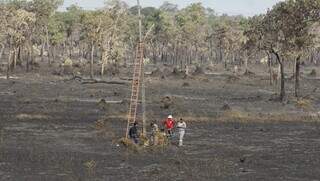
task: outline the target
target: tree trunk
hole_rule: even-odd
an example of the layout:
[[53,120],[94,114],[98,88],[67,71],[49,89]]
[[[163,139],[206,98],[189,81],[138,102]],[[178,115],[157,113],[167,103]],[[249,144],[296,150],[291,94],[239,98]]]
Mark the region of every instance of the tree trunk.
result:
[[22,65],[22,51],[24,51],[20,49],[22,49],[20,45],[17,50],[17,59],[16,64],[21,65]]
[[299,96],[300,92],[299,94],[300,84],[300,64],[301,64],[300,60],[300,56],[298,56],[295,61],[296,63],[295,68],[296,66],[295,71],[295,97],[299,97],[300,95]]
[[297,59],[294,59],[293,70],[292,78],[294,78],[296,75],[296,71]]
[[104,74],[105,67],[106,61],[106,50],[102,50],[103,52],[102,51],[101,62],[102,62],[101,67],[101,76],[105,75]]
[[175,46],[172,59],[174,59],[172,61],[172,65],[176,66],[177,62],[176,64],[179,54],[178,55],[179,49],[179,45],[177,44],[175,44]]
[[40,52],[41,56],[41,62],[45,61],[44,60],[44,56],[45,46],[43,42],[42,41],[41,50],[41,54]]
[[[35,61],[36,57],[34,51],[32,41],[30,44],[30,50],[29,61],[29,66],[31,61],[32,62]],[[33,69],[33,66],[31,66],[31,69]]]
[[315,63],[314,60],[314,56],[315,52],[313,51],[311,51],[309,58],[311,64],[314,63]]
[[222,43],[220,43],[219,52],[219,62],[222,63],[224,58],[223,55],[223,51],[221,45],[222,47]]
[[63,44],[62,57],[65,57],[66,55],[66,50],[67,52],[66,48],[67,50],[66,42],[66,40]]
[[283,101],[284,101],[285,97],[285,80],[284,69],[283,62],[281,62],[280,65],[281,82],[280,96],[280,100]]
[[[226,71],[227,69],[227,63],[228,55],[224,58],[223,58],[224,60],[224,67]],[[222,53],[222,58],[223,56],[223,55]]]
[[270,79],[270,85],[273,85],[273,74],[272,65],[271,56],[268,52],[267,54],[268,60],[269,73]]
[[53,61],[57,60],[56,59],[56,47],[57,46],[53,45],[52,53]]
[[10,70],[11,64],[12,52],[9,48],[9,54],[7,62],[7,70],[6,75],[7,81],[10,77]]
[[29,65],[32,58],[31,55],[32,57],[32,52],[31,54],[32,50],[31,51],[30,46],[27,50],[27,57],[28,55],[26,62],[27,60],[26,65],[26,72],[29,72]]
[[281,101],[284,101],[285,97],[285,81],[284,68],[284,64],[281,58],[280,59],[280,55],[276,52],[274,51],[271,53],[275,54],[275,55],[280,66],[280,76],[281,74],[280,79],[281,79],[280,82],[281,82],[280,89],[280,97],[279,97]]
[[69,58],[71,59],[72,58],[73,50],[73,39],[71,34],[70,39],[69,52]]
[[14,52],[13,63],[13,67],[12,71],[14,71],[16,68],[17,62],[17,58],[18,54],[17,56],[18,52],[18,48],[14,48]]
[[245,54],[245,58],[244,56],[245,61],[244,62],[245,68],[245,72],[248,72],[248,54],[246,50]]
[[210,58],[209,58],[212,63],[213,59],[212,61],[213,57],[213,45],[212,40],[209,41],[209,45],[210,49],[209,47],[210,51]]
[[5,46],[4,44],[0,44],[1,48],[0,53],[0,62],[2,58],[4,52]]
[[91,54],[90,69],[90,76],[93,80],[94,74],[93,68],[94,60],[94,42],[92,42],[91,49]]
[[101,76],[105,75],[104,74],[105,67],[105,63],[102,63],[101,68]]
[[50,51],[51,53],[50,49],[49,34],[48,28],[46,25],[45,29],[46,33],[46,42],[48,57],[48,64],[51,65],[51,62]]

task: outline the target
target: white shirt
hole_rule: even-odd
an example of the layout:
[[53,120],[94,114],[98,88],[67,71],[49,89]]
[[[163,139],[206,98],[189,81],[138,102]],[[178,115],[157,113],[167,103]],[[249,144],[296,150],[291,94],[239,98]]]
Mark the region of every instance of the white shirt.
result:
[[186,123],[184,122],[178,122],[177,125],[178,130],[180,131],[184,131],[186,128]]

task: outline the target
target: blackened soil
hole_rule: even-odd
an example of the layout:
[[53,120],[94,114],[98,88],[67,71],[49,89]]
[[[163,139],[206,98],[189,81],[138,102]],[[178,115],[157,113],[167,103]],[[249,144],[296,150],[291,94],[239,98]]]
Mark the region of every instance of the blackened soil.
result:
[[[254,123],[195,121],[187,121],[188,127],[185,139],[185,146],[178,148],[174,137],[170,146],[166,148],[148,149],[137,152],[127,149],[117,143],[118,139],[124,136],[126,121],[123,117],[127,111],[128,85],[109,85],[103,84],[83,85],[76,81],[64,81],[60,78],[40,79],[28,77],[7,81],[0,78],[0,180],[9,181],[68,181],[149,180],[240,180],[301,181],[320,180],[320,122],[278,122]],[[215,116],[226,102],[232,107],[239,107],[249,111],[256,111],[267,110],[271,112],[280,111],[292,111],[296,109],[289,105],[285,107],[281,104],[267,101],[272,92],[263,86],[252,88],[252,84],[230,85],[220,78],[210,79],[211,83],[205,83],[194,80],[184,80],[177,83],[169,80],[164,81],[149,79],[147,90],[149,112],[147,116],[151,119],[159,119],[172,112],[179,116],[187,115],[188,117],[207,116]],[[161,98],[167,95],[175,98],[173,106],[166,109],[161,108]],[[96,127],[96,121],[103,118],[107,123],[107,130],[102,135]],[[123,100],[123,104],[101,104],[101,98],[107,101],[118,101]],[[191,87],[181,87],[184,81],[190,82]]]

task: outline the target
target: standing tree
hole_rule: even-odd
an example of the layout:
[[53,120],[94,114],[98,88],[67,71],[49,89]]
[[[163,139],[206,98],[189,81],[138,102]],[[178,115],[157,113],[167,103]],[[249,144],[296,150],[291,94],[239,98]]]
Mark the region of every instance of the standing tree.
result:
[[274,54],[280,66],[281,80],[280,100],[284,100],[285,95],[284,60],[292,57],[295,61],[295,65],[296,69],[295,74],[295,96],[298,97],[299,95],[300,60],[306,49],[312,45],[313,41],[313,37],[309,34],[310,26],[317,20],[319,20],[320,0],[290,0],[278,3],[259,21],[257,21],[257,16],[251,19],[250,27],[246,34],[259,48],[266,51],[271,54]]
[[37,35],[34,37],[38,37],[42,45],[42,59],[44,59],[44,52],[45,46],[48,53],[48,64],[51,65],[51,60],[49,52],[50,52],[50,43],[49,30],[48,26],[49,26],[50,19],[54,14],[58,7],[63,4],[64,0],[32,0],[30,8],[33,13],[34,11],[36,18],[37,16],[36,25],[36,30],[38,31],[33,32]]
[[90,67],[90,77],[93,78],[94,76],[94,54],[95,48],[101,36],[102,30],[102,21],[101,12],[93,11],[89,11],[91,12],[87,12],[82,15],[81,20],[83,35],[86,41],[87,41],[91,48]]
[[299,93],[300,85],[300,69],[301,59],[305,54],[307,50],[314,46],[313,36],[310,32],[311,25],[312,25],[319,20],[319,17],[315,15],[320,13],[320,0],[291,0],[286,2],[284,6],[282,6],[282,10],[281,12],[284,24],[283,23],[281,28],[283,33],[286,38],[286,44],[287,50],[289,54],[294,59],[295,65],[295,70],[294,74],[295,80],[295,87],[294,91],[297,98],[301,94]]
[[[33,28],[35,21],[36,21],[35,14],[31,12],[26,11],[22,9],[14,10],[16,9],[11,9],[11,13],[8,17],[8,25],[7,29],[9,42],[9,57],[8,61],[7,78],[9,78],[9,74],[11,65],[12,63],[13,68],[15,68],[17,59],[18,49],[22,50],[22,47],[27,47],[28,53],[30,54],[31,46],[30,42],[31,32]],[[13,57],[13,61],[11,61],[12,51],[14,55]]]
[[[195,61],[198,61],[199,56],[200,48],[204,43],[205,37],[206,35],[204,29],[206,13],[205,15],[205,8],[200,4],[202,3],[194,3],[196,4],[192,4],[179,12],[176,16],[176,20],[178,25],[179,31],[183,34],[182,43],[185,49],[185,54],[186,56],[185,61],[185,65],[191,64]],[[181,68],[183,68],[183,64],[181,60]]]
[[4,53],[6,42],[5,43],[6,39],[6,34],[7,34],[6,32],[8,24],[7,19],[8,11],[5,5],[1,3],[0,4],[0,25],[1,23],[0,30],[0,48],[1,46],[0,53],[0,61],[1,61],[3,53]]
[[275,55],[276,59],[280,66],[281,81],[280,86],[280,96],[279,98],[282,102],[285,98],[285,85],[284,64],[284,60],[286,47],[284,45],[285,41],[283,33],[279,27],[279,19],[280,17],[278,12],[281,7],[283,2],[281,2],[274,7],[273,10],[269,11],[266,15],[256,16],[251,18],[249,22],[249,29],[244,33],[248,36],[248,41],[252,42],[260,50],[265,51],[271,54]]
[[124,58],[123,55],[125,51],[124,40],[126,33],[129,27],[125,26],[127,17],[127,5],[120,1],[116,0],[112,0],[107,2],[106,6],[102,13],[103,18],[102,21],[101,39],[99,41],[101,48],[102,55],[101,62],[101,75],[104,75],[105,68],[106,64],[108,67],[112,66],[112,68],[116,68],[119,62]]

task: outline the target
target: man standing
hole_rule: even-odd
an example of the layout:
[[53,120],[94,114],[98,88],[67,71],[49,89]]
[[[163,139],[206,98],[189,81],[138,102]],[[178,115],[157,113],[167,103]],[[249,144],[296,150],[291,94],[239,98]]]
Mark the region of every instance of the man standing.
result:
[[166,129],[167,133],[169,137],[172,137],[172,133],[173,135],[172,131],[175,125],[175,122],[172,116],[173,115],[169,115],[167,119],[164,121],[164,125]]
[[132,139],[136,145],[137,143],[138,145],[138,139],[139,137],[137,125],[139,124],[136,122],[135,122],[132,127],[131,127],[129,131],[129,135],[130,139]]
[[182,118],[181,118],[177,124],[178,131],[179,135],[179,146],[183,146],[183,140],[185,133],[186,127],[186,123],[184,122]]

